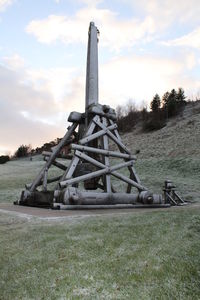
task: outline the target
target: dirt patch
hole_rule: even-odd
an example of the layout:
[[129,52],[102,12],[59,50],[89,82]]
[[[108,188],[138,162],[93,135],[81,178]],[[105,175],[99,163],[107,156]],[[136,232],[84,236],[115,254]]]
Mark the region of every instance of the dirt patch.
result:
[[[164,208],[135,208],[105,209],[99,209],[77,210],[56,210],[41,208],[22,206],[21,206],[5,203],[1,204],[0,205],[0,210],[1,212],[5,212],[24,217],[30,218],[31,217],[37,217],[43,219],[52,219],[69,217],[88,216],[106,215],[113,214],[122,214],[140,212],[140,213],[160,210],[163,210]],[[172,208],[165,208],[166,211]]]

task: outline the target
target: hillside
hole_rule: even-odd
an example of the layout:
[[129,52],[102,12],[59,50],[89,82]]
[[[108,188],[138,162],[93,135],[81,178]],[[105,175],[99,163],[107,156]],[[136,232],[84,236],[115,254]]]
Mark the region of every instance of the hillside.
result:
[[127,133],[122,136],[123,141],[134,151],[136,150],[140,150],[139,158],[157,157],[155,158],[164,157],[168,158],[173,157],[189,157],[200,158],[200,101],[190,103],[186,106],[184,111],[179,115],[169,120],[166,126],[159,130],[146,133],[142,132],[140,124],[131,132]]

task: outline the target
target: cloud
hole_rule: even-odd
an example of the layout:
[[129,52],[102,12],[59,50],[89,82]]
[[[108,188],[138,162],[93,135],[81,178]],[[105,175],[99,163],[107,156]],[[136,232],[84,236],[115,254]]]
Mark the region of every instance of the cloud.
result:
[[167,41],[168,42],[163,42],[164,45],[171,46],[186,46],[191,48],[195,48],[199,49],[200,47],[200,27],[197,28],[191,32],[179,38]]
[[0,12],[5,11],[6,8],[14,2],[14,0],[0,0]]
[[102,67],[100,71],[100,91],[101,95],[100,97],[101,101],[115,107],[120,104],[125,103],[130,97],[136,100],[138,105],[143,100],[148,103],[152,100],[153,96],[157,93],[161,95],[167,90],[171,90],[172,88],[182,86],[182,78],[180,75],[184,69],[184,64],[179,61],[147,56],[135,56],[132,55],[128,57],[118,57]]
[[66,44],[77,43],[82,43],[86,44],[86,33],[88,29],[88,25],[92,18],[100,28],[100,32],[102,32],[101,45],[117,51],[125,47],[130,47],[142,38],[144,41],[150,38],[154,34],[156,29],[155,26],[154,21],[149,15],[142,20],[135,18],[131,18],[127,20],[118,19],[118,15],[117,13],[107,9],[101,9],[94,7],[87,7],[81,9],[73,16],[50,15],[46,19],[40,20],[34,20],[30,22],[26,28],[27,33],[32,34],[36,37],[39,42],[47,44],[55,43],[56,41],[60,41]]
[[[0,128],[0,134],[1,138],[0,145],[0,149],[6,149],[14,151],[20,144],[28,144],[30,143],[35,147],[47,141],[57,137],[61,137],[64,133],[67,123],[67,118],[70,108],[67,102],[65,103],[62,98],[58,99],[55,98],[53,92],[50,88],[51,76],[48,77],[48,71],[46,71],[46,77],[41,78],[43,74],[37,77],[32,75],[33,69],[32,71],[15,62],[21,62],[24,60],[17,55],[4,58],[4,62],[0,66],[0,117],[2,126]],[[64,73],[66,76],[67,72],[63,70],[60,74],[60,79]],[[55,77],[59,72],[55,70]],[[53,73],[53,69],[49,74]],[[12,60],[15,63],[12,65]],[[57,77],[57,82],[60,80]]]
[[[137,7],[138,5],[141,9],[141,10],[148,14],[152,16],[156,22],[156,24],[161,24],[159,25],[165,27],[173,24],[172,23],[172,22],[181,23],[190,22],[190,25],[194,23],[199,22],[200,8],[199,0],[186,0],[182,1],[178,0],[179,1],[169,0],[141,0],[137,2]],[[135,1],[129,0],[124,0],[125,2],[130,4],[131,5],[136,5]]]
[[195,54],[192,52],[191,52],[187,54],[186,57],[186,65],[189,70],[191,70],[196,66],[197,62],[197,60]]
[[59,67],[55,68],[50,68],[46,69],[42,68],[38,69],[28,69],[27,71],[27,75],[33,86],[37,89],[39,89],[45,91],[49,91],[54,98],[58,105],[61,101],[62,103],[63,96],[69,93],[70,93],[70,91],[69,87],[71,83],[71,82],[76,75],[78,71],[77,68],[70,68]]
[[[89,22],[94,21],[100,29],[101,37],[101,45],[109,48],[110,50],[118,52],[127,47],[131,47],[137,43],[145,43],[159,38],[160,34],[170,26],[174,28],[178,23],[184,26],[188,21],[191,26],[199,24],[200,7],[199,0],[186,0],[182,2],[171,0],[143,0],[139,1],[123,0],[124,4],[132,6],[132,17],[122,19],[120,12],[115,11],[102,7],[106,7],[105,1],[99,0],[94,1],[90,0],[80,0],[78,1],[86,6],[77,10],[73,16],[61,15],[50,15],[44,19],[33,20],[26,26],[26,32],[35,36],[40,43],[51,44],[59,41],[65,44],[81,43],[86,44],[86,34]],[[194,41],[195,48],[199,45],[198,38],[199,31],[194,31],[191,37]],[[140,8],[140,18],[135,16],[135,7]],[[97,7],[101,2],[101,8]],[[177,43],[181,41],[177,40]]]
[[52,126],[48,124],[40,122],[25,118],[21,113],[4,101],[0,100],[1,112],[0,111],[1,124],[4,124],[0,128],[0,134],[1,138],[0,145],[0,150],[1,154],[8,153],[6,152],[12,151],[12,155],[16,149],[22,144],[30,144],[35,147],[43,144],[48,141],[59,136],[59,137],[65,132],[58,127],[54,125]]
[[7,66],[9,68],[14,70],[22,68],[25,66],[25,62],[23,58],[17,54],[15,54],[11,56],[7,56],[3,57],[3,60]]

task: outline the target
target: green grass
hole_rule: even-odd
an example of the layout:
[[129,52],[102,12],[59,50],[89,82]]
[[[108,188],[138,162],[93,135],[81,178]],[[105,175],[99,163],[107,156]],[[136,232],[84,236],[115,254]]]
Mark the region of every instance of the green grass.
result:
[[150,212],[137,212],[110,217],[110,216],[93,217],[71,221],[43,222],[35,220],[30,221],[20,218],[12,217],[5,214],[1,214],[0,241],[0,253],[1,257],[0,268],[0,299],[12,299],[199,299],[200,291],[200,256],[199,252],[200,246],[200,209],[190,207]]
[[[11,203],[14,201],[19,200],[22,191],[27,183],[31,183],[38,174],[44,164],[44,162],[41,156],[35,156],[31,162],[29,159],[23,159],[11,161],[3,165],[0,165],[0,203],[10,202]],[[51,167],[51,168],[49,173],[50,177],[55,177],[62,174],[56,167]],[[51,184],[52,188],[55,184]]]

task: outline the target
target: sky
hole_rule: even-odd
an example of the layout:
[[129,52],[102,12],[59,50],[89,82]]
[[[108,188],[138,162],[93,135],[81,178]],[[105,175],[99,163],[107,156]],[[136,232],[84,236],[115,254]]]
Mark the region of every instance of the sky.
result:
[[87,50],[88,29],[90,21],[94,21],[100,32],[99,43],[99,102],[115,108],[119,105],[126,105],[131,98],[138,108],[148,105],[157,92],[161,97],[165,92],[182,87],[189,98],[200,97],[200,0],[111,0],[107,1],[95,0],[0,0],[0,154],[12,154],[22,144],[30,144],[34,148],[64,135],[69,125],[67,121],[68,116],[71,111],[84,112],[85,100],[86,58]]

